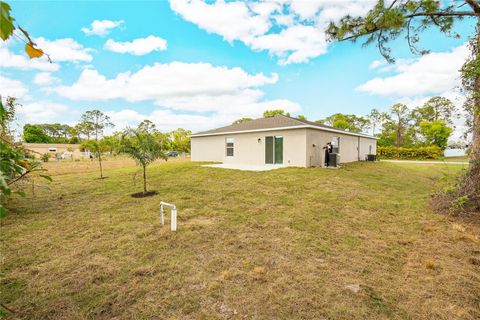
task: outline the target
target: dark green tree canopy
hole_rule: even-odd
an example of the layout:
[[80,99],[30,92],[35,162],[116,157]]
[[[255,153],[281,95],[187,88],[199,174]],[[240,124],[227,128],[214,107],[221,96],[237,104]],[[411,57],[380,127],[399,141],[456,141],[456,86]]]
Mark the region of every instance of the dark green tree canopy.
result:
[[369,120],[363,117],[352,114],[347,114],[337,113],[320,120],[316,121],[319,123],[328,125],[349,131],[358,133],[364,131],[369,125]]
[[52,138],[44,132],[42,128],[38,125],[25,124],[23,128],[23,137],[25,142],[30,143],[48,143],[52,142]]
[[431,122],[425,121],[420,122],[420,131],[424,137],[425,141],[424,140],[425,145],[435,145],[443,149],[447,148],[448,140],[453,130],[449,127],[448,127],[444,120],[436,120]]

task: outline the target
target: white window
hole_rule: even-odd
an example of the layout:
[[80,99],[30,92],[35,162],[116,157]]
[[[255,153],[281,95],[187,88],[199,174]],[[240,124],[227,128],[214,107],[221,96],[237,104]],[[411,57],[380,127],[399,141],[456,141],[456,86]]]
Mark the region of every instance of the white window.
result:
[[233,157],[234,155],[234,138],[226,138],[226,156],[229,157]]

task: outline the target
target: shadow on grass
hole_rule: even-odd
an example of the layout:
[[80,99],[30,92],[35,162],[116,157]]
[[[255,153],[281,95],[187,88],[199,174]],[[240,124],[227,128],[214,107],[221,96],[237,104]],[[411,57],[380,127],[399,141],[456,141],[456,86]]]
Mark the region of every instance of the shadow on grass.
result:
[[131,193],[131,197],[136,198],[141,198],[153,196],[158,194],[158,192],[156,191],[149,191],[147,192],[140,192],[132,194]]

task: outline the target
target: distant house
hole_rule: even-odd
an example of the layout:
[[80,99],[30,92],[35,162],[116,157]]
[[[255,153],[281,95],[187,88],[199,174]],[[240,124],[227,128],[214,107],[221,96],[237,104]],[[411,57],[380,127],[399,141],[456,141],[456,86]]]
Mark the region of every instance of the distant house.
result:
[[70,156],[74,158],[80,158],[85,156],[85,153],[80,151],[80,144],[72,144],[50,143],[23,143],[23,147],[33,152],[34,156],[38,158],[42,156],[43,154],[48,153],[53,157],[57,154],[64,155],[62,156],[70,158]]
[[323,147],[329,142],[333,143],[334,152],[338,153],[341,163],[365,160],[367,154],[376,154],[376,138],[365,134],[351,132],[309,121],[281,115],[270,117],[262,118],[197,133],[191,135],[191,161],[205,161],[220,162],[230,164],[243,164],[254,165],[271,164],[302,167],[323,166],[325,154]]

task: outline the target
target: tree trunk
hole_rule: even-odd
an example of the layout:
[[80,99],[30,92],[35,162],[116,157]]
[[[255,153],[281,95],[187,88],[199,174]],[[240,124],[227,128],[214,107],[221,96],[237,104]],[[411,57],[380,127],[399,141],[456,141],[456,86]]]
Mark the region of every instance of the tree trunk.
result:
[[[473,88],[473,112],[472,135],[472,140],[469,158],[469,167],[465,177],[463,183],[460,187],[460,193],[468,196],[469,200],[475,211],[480,211],[480,72],[476,71],[474,77]],[[480,17],[477,23],[477,30],[475,41],[472,48],[472,58],[474,61],[476,69],[480,68]]]
[[[467,173],[467,179],[468,189],[470,189],[470,196],[476,205],[476,209],[480,209],[480,75],[477,74],[475,79],[474,86],[473,126],[472,129],[472,141],[470,153],[470,162],[469,169]],[[475,52],[477,63],[480,59],[480,22],[477,27],[476,44],[476,50]]]
[[103,173],[102,164],[101,153],[99,150],[98,153],[99,164],[100,170],[100,178],[103,179]]
[[396,137],[396,145],[397,147],[401,147],[402,145],[402,139],[403,141],[401,131],[400,124],[398,124],[397,132]]
[[146,166],[143,166],[143,191],[145,195],[147,192],[146,176]]

